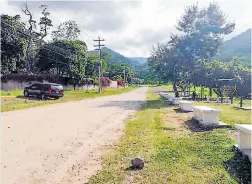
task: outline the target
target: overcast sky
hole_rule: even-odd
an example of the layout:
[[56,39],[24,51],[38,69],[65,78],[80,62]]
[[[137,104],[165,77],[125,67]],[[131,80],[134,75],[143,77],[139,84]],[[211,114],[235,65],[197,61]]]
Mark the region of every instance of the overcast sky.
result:
[[[148,57],[151,50],[152,46],[159,42],[163,42],[169,38],[170,33],[174,33],[176,21],[183,13],[185,7],[197,2],[197,0],[153,0],[131,1],[118,1],[28,1],[28,5],[36,20],[39,21],[40,11],[39,7],[42,3],[48,5],[48,10],[51,14],[50,17],[54,26],[51,31],[55,29],[61,22],[69,20],[75,20],[81,29],[81,34],[80,38],[88,43],[88,49],[92,50],[94,45],[93,38],[97,38],[98,35],[105,39],[105,45],[110,48],[126,56],[137,56]],[[226,13],[228,21],[234,21],[236,24],[236,28],[234,32],[225,39],[228,39],[252,27],[251,13],[252,7],[251,0],[217,0],[222,10]],[[21,12],[21,7],[24,7],[24,1],[14,1],[0,0],[0,13],[11,15],[21,14],[22,20],[27,21],[27,17]],[[208,0],[198,0],[199,6],[202,7],[206,6],[212,1]]]

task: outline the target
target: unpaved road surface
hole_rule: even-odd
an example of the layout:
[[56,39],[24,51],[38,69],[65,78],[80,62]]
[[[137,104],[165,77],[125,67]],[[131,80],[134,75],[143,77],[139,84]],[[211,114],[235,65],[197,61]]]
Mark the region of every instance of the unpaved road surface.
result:
[[113,143],[119,136],[122,132],[125,125],[124,120],[126,117],[136,111],[145,101],[147,88],[143,87],[125,94],[104,97],[93,99],[71,102],[57,104],[17,111],[2,113],[2,164],[2,183],[7,184],[49,184],[53,183],[64,184],[83,184],[102,167],[100,158],[106,149],[106,145]]

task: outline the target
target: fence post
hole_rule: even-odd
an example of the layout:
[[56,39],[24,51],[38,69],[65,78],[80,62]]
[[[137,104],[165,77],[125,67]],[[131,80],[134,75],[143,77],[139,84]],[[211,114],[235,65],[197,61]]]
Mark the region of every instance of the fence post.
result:
[[240,99],[240,107],[242,107],[242,96]]

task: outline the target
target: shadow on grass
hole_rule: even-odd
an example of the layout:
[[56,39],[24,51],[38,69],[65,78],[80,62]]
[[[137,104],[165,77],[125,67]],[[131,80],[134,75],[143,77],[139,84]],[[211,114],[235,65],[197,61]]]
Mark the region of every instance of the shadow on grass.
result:
[[162,127],[161,130],[168,131],[172,131],[176,130],[176,128],[166,127]]
[[188,127],[191,132],[200,132],[211,131],[215,128],[211,127],[202,127],[199,122],[192,118],[192,119],[185,121],[185,123]]
[[[38,101],[42,101],[42,100],[34,96],[24,97],[26,96],[17,96],[16,98],[20,99],[29,100]],[[45,99],[48,100],[56,100],[58,99],[50,98]],[[45,101],[44,99],[43,101]]]
[[205,126],[201,124],[196,120],[193,117],[192,119],[185,121],[185,125],[187,125],[190,131],[193,132],[202,132],[211,131],[215,129],[225,129],[223,128],[228,129],[226,128],[231,129],[233,128],[229,125],[209,125]]
[[239,183],[244,184],[251,184],[251,163],[248,157],[237,150],[235,150],[235,155],[229,160],[223,162],[223,164],[228,173]]
[[143,170],[139,168],[135,168],[132,166],[129,167],[124,170],[127,171],[132,171]]
[[158,94],[162,92],[165,93],[169,93],[174,94],[174,91],[170,91],[162,89],[154,89],[153,88],[152,93]]
[[175,109],[172,109],[177,113],[189,113],[191,112],[185,111],[183,111],[179,108]]

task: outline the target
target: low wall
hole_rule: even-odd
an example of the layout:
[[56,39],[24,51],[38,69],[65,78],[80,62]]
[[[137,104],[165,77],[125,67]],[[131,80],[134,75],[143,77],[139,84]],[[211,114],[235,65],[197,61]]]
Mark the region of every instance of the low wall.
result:
[[118,81],[111,81],[110,87],[113,88],[117,88],[118,87],[117,82]]
[[[1,85],[1,90],[7,90],[22,89],[23,91],[24,87],[25,87],[29,86],[34,83],[39,82],[37,81],[21,82],[16,81],[12,80],[10,80],[6,82],[2,82]],[[95,85],[82,85],[80,86],[76,85],[75,88],[77,90],[85,90],[89,89],[87,90],[97,89],[97,86]],[[72,85],[63,85],[64,90],[73,90],[74,88],[74,86]],[[48,83],[48,81],[43,81],[43,83]]]

